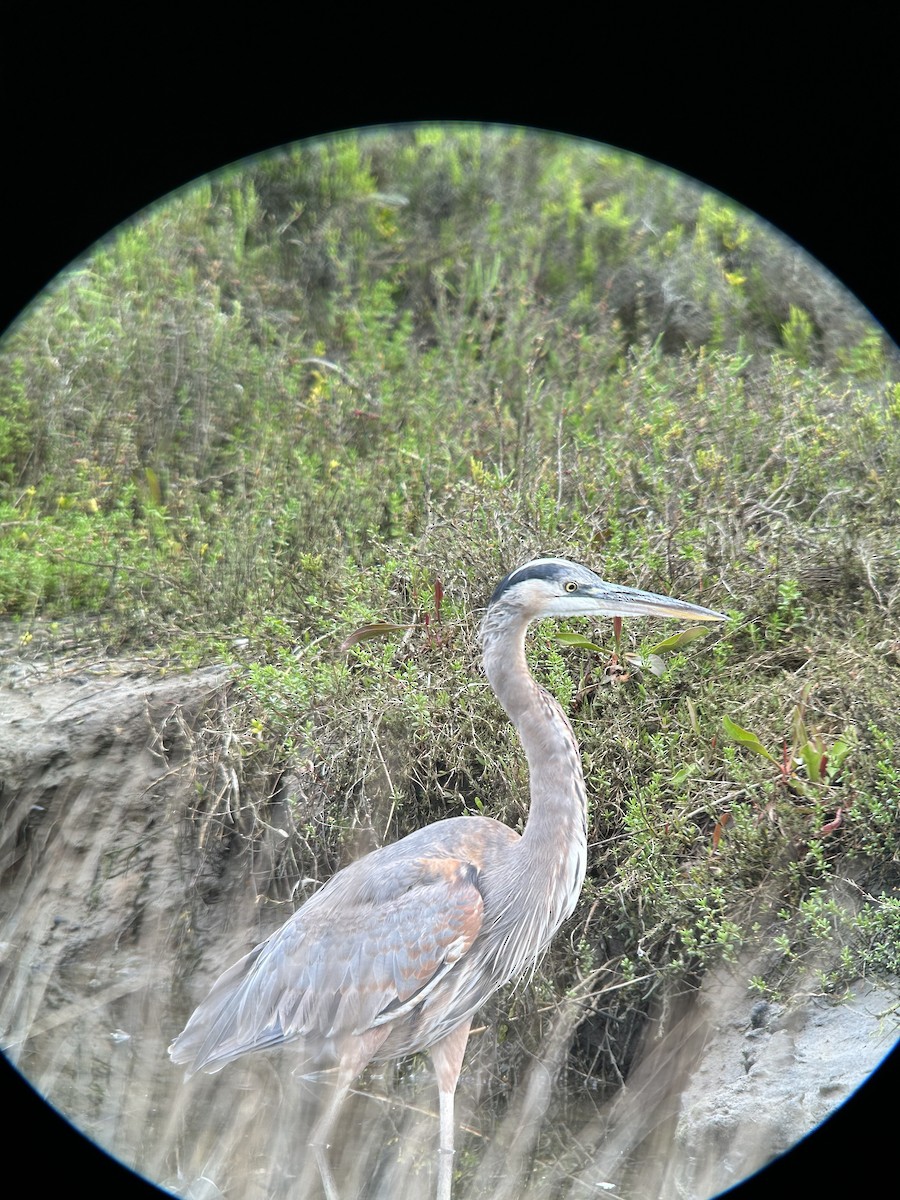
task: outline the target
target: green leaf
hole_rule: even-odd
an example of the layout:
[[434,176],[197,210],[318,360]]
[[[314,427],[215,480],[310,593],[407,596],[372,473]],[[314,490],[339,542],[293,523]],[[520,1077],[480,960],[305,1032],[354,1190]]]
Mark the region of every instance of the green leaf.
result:
[[809,741],[800,748],[800,756],[806,771],[809,780],[815,783],[821,782],[820,773],[820,765],[822,758],[822,748]]
[[151,467],[145,467],[145,478],[150,499],[154,508],[159,509],[163,508],[162,501],[162,493],[158,475]]
[[699,769],[696,763],[686,763],[677,769],[671,778],[672,785],[677,787],[683,784],[689,778],[697,773]]
[[349,634],[341,644],[341,649],[346,650],[359,643],[381,637],[404,632],[413,626],[384,622],[377,622],[360,627]]
[[695,626],[671,636],[649,648],[648,653],[655,654],[665,653],[682,647],[699,637],[707,636],[712,630],[701,626]]
[[778,760],[769,753],[755,734],[739,726],[724,714],[722,720],[724,731],[730,739],[738,744],[743,746],[766,758],[770,761],[777,764]]
[[560,631],[553,635],[554,639],[564,644],[606,655],[612,654],[611,651],[585,638],[581,635],[565,631]]
[[844,761],[855,748],[855,731],[851,729],[834,743],[828,756],[828,765],[826,773],[829,779],[834,778],[838,773]]
[[800,701],[795,707],[792,717],[792,742],[794,747],[798,749],[810,741],[803,715],[810,691],[810,686],[806,685],[803,689]]

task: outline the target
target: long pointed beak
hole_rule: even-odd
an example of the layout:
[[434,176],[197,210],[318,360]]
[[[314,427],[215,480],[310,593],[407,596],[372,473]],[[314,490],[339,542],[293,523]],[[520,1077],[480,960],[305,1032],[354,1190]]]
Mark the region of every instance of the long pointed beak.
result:
[[604,582],[600,585],[590,589],[590,597],[597,602],[597,611],[612,616],[686,618],[703,622],[720,622],[728,619],[726,615],[702,606],[662,595]]

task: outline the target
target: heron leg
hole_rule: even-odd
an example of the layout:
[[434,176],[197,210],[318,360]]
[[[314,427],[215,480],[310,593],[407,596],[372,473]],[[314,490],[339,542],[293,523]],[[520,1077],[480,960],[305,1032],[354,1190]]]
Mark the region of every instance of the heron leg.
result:
[[451,1200],[454,1152],[454,1099],[471,1024],[471,1018],[431,1048],[431,1054],[435,1067],[439,1092],[439,1110],[440,1128],[437,1200]]
[[387,1025],[353,1038],[342,1050],[334,1094],[314,1126],[308,1143],[313,1153],[327,1200],[340,1200],[328,1156],[328,1152],[339,1111],[353,1083],[370,1061],[390,1031]]
[[317,1145],[313,1147],[321,1180],[325,1194],[327,1200],[340,1200],[327,1156],[326,1147]]
[[312,1131],[309,1144],[315,1157],[326,1200],[340,1200],[328,1156],[329,1141],[339,1109],[348,1092],[353,1078],[342,1077],[339,1081],[334,1094]]

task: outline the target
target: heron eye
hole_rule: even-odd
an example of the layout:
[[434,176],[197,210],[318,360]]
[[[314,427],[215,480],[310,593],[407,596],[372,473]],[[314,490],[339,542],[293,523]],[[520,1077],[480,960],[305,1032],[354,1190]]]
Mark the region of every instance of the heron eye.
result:
[[564,586],[565,591],[571,593],[578,589],[578,584],[574,581],[570,580],[565,583]]

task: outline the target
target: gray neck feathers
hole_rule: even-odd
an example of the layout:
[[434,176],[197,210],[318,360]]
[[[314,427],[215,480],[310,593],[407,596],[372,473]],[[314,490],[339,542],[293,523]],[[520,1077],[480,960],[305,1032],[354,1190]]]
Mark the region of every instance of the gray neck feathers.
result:
[[531,804],[524,833],[511,861],[505,910],[518,916],[510,921],[510,940],[516,942],[516,956],[523,967],[539,953],[573,909],[581,889],[586,869],[586,795],[580,756],[573,732],[560,704],[533,680],[526,662],[524,644],[528,620],[525,615],[505,612],[500,620],[489,610],[482,629],[485,672],[496,696],[516,728],[527,757],[530,775]]

